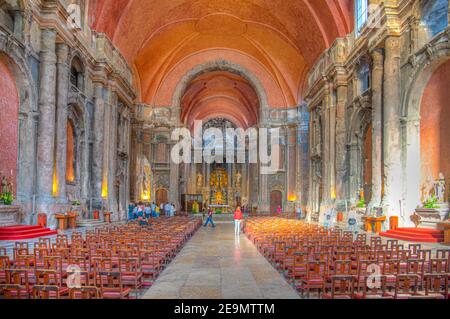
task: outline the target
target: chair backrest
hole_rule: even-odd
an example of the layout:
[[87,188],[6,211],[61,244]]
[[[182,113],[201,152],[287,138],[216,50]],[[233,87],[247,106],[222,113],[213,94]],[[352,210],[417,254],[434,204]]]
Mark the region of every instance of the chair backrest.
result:
[[48,285],[34,285],[32,291],[33,299],[60,299],[60,291],[58,286]]
[[387,275],[395,275],[399,274],[400,270],[400,260],[398,259],[393,259],[391,260],[384,260],[381,265],[382,265],[382,274]]
[[306,275],[308,279],[313,278],[323,278],[327,276],[328,274],[328,265],[327,261],[314,261],[308,263]]
[[5,270],[6,276],[6,284],[14,285],[18,285],[26,291],[28,292],[30,287],[29,274],[29,270],[27,269],[7,269]]
[[400,274],[396,276],[395,293],[394,298],[397,298],[396,299],[401,295],[414,295],[417,293],[419,281],[419,276],[414,274]]
[[74,288],[70,289],[69,292],[69,298],[72,299],[100,299],[100,291],[101,290],[96,287],[92,286],[85,286],[87,287]]
[[352,264],[351,260],[336,260],[335,262],[334,260],[333,275],[352,275]]
[[442,273],[443,274],[425,274],[424,278],[425,286],[425,295],[428,296],[431,294],[438,294],[443,296],[443,298],[448,299],[449,297],[449,284],[450,274],[446,274]]
[[347,297],[351,299],[354,297],[355,277],[354,276],[334,275],[331,278],[331,298],[333,299],[338,298]]
[[449,271],[449,260],[444,258],[433,258],[430,260],[429,273],[448,273]]
[[10,268],[10,260],[9,256],[3,255],[1,255],[0,258],[0,270],[4,270]]
[[359,284],[362,284],[363,290],[363,297],[364,299],[368,297],[369,296],[376,296],[384,298],[388,298],[389,297],[388,292],[387,281],[387,277],[383,275],[371,275],[369,276],[365,276],[364,278],[364,282]]
[[5,247],[0,247],[0,256],[7,256],[7,251]]
[[99,283],[100,288],[102,291],[106,289],[111,290],[111,289],[123,291],[122,276],[120,272],[103,271],[99,271],[101,272],[96,273],[97,278],[97,282]]
[[61,286],[61,284],[59,280],[58,279],[58,272],[54,270],[50,269],[37,269],[35,272],[35,281],[37,285],[45,285],[43,286],[50,285]]
[[21,285],[13,284],[0,284],[0,296],[1,296],[5,299],[21,299],[21,291],[22,287]]

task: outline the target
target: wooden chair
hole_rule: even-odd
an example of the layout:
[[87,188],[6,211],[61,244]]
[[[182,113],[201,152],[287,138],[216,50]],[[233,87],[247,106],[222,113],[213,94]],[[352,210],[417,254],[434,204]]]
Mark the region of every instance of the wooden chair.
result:
[[[60,296],[67,295],[68,293],[68,288],[62,286],[62,281],[60,280],[60,276],[58,271],[57,270],[49,269],[39,269],[35,271],[35,275],[36,285],[43,286],[47,286],[58,287],[58,295]],[[53,290],[51,290],[49,294],[53,294]]]
[[325,283],[326,278],[328,274],[328,265],[326,261],[315,261],[313,262],[308,262],[307,267],[306,277],[301,280],[301,285],[296,288],[300,288],[303,298],[304,291],[307,290],[307,297],[309,298],[311,289],[318,289],[318,296],[320,297],[322,291]]
[[100,296],[100,291],[97,287],[91,286],[84,286],[86,287],[75,288],[71,288],[69,292],[69,298],[72,299],[100,299],[101,295]]
[[119,258],[119,267],[121,274],[123,286],[133,287],[136,291],[142,287],[143,278],[143,274],[140,266],[138,258]]
[[[6,285],[9,285],[9,287],[15,287],[7,292],[9,295],[13,296],[17,299],[29,299],[31,294],[31,287],[29,279],[29,269],[6,269]],[[18,286],[20,289],[16,290]]]
[[419,276],[415,274],[398,274],[396,277],[394,299],[411,299],[424,297],[418,292],[419,280]]
[[34,285],[32,289],[32,293],[33,299],[60,299],[60,289],[58,286],[48,285]]
[[449,290],[449,282],[450,274],[439,273],[437,274],[426,274],[424,277],[425,286],[425,290],[424,297],[428,298],[439,299],[450,299]]
[[355,293],[355,299],[393,299],[394,295],[388,291],[387,284],[387,280],[386,276],[381,275],[373,276],[365,276],[363,282],[361,286],[363,287],[362,292]]
[[331,278],[331,288],[330,290],[324,282],[323,292],[323,299],[354,299],[355,276],[332,275]]
[[22,286],[17,284],[0,284],[0,296],[5,299],[22,299],[24,298],[20,298],[24,295],[20,292],[22,291]]
[[96,274],[98,276],[97,280],[100,284],[100,289],[102,298],[107,299],[120,299],[129,298],[131,290],[130,288],[124,288],[122,281],[121,274],[120,272],[115,272],[101,271]]

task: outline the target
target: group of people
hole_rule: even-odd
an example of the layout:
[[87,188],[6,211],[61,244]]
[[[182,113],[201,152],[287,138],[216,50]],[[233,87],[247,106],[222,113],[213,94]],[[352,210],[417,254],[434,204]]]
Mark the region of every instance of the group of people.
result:
[[141,225],[147,224],[151,218],[158,218],[162,214],[169,217],[174,217],[176,213],[176,209],[174,204],[168,203],[162,203],[158,206],[156,203],[146,204],[139,202],[138,204],[130,203],[128,209],[128,220],[138,220]]
[[[248,212],[249,214],[248,207],[244,206],[242,211],[240,206],[238,206],[235,211],[233,216],[234,220],[235,228],[235,236],[239,236],[241,232],[241,221],[248,217]],[[208,227],[208,224],[211,224],[214,229],[216,226],[213,221],[214,211],[211,207],[208,210],[206,222],[205,221],[204,227]]]

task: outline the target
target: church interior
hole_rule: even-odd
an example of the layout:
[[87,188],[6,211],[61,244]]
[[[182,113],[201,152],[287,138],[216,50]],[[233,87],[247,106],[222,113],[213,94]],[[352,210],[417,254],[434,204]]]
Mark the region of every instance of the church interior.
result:
[[450,89],[450,2],[446,0],[0,0],[0,299],[450,299],[450,137]]

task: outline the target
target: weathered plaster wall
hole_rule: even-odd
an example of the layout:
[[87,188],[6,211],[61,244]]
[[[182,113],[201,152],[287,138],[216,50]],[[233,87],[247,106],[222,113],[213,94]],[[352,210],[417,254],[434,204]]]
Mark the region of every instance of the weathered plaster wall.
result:
[[18,114],[19,100],[16,86],[14,78],[7,65],[4,57],[0,56],[0,174],[10,177],[12,172],[13,181],[15,186],[18,153]]
[[438,68],[432,76],[428,83],[423,95],[420,112],[421,120],[420,124],[421,142],[421,184],[423,185],[430,176],[435,181],[441,171],[446,177],[450,177],[450,143],[449,139],[450,135],[450,92],[449,88],[450,78],[450,60]]

